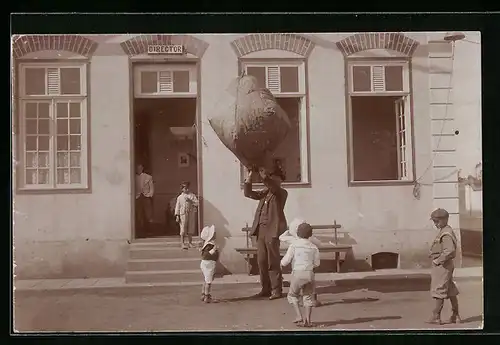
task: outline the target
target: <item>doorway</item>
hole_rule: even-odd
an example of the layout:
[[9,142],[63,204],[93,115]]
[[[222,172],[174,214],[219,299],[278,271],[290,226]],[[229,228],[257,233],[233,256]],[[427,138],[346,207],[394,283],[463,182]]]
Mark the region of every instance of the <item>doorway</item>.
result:
[[[178,225],[175,221],[174,212],[176,199],[180,192],[181,183],[188,181],[192,192],[199,196],[198,183],[198,157],[196,128],[197,98],[188,97],[183,98],[134,98],[133,108],[134,128],[134,149],[135,165],[141,164],[144,168],[144,172],[152,176],[154,185],[154,194],[152,198],[152,223],[146,223],[140,220],[142,210],[135,206],[135,238],[157,237],[179,235]],[[198,215],[195,216],[197,221],[196,228],[198,232]]]

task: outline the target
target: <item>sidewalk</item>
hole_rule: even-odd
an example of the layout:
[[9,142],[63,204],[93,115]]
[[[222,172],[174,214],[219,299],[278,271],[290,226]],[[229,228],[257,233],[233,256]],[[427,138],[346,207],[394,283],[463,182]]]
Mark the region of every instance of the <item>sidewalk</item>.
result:
[[[124,277],[118,277],[114,278],[63,279],[18,280],[14,281],[14,289],[18,291],[40,291],[71,290],[124,289],[151,287],[174,286],[197,286],[202,284],[202,281],[194,282],[152,283],[153,284],[135,283],[126,283]],[[338,284],[347,285],[352,284],[359,285],[365,283],[375,283],[373,282],[388,284],[405,282],[411,280],[423,280],[430,279],[430,269],[414,269],[410,270],[394,269],[366,272],[330,273],[320,273],[316,274],[316,280],[319,285],[333,285]],[[234,274],[215,279],[214,284],[258,284],[259,280],[259,276],[249,276],[245,274]],[[471,280],[482,280],[483,276],[483,267],[456,268],[454,276],[456,281]],[[289,274],[284,274],[284,280],[289,281]]]

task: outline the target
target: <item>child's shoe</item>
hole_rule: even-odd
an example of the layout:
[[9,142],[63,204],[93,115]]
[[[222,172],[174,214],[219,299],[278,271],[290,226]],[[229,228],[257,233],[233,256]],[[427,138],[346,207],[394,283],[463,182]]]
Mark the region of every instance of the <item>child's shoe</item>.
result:
[[205,301],[205,298],[206,296],[203,292],[201,295],[201,301]]
[[206,295],[205,294],[204,301],[206,303],[210,303],[212,302],[212,298],[210,294]]

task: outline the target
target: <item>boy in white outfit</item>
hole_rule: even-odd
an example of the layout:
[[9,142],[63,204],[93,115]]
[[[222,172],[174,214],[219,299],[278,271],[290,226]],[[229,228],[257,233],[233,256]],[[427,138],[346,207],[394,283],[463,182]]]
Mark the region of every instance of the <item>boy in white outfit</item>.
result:
[[201,297],[202,301],[206,303],[210,303],[212,299],[210,294],[211,286],[214,278],[216,266],[217,261],[219,257],[219,252],[215,242],[216,234],[214,225],[210,226],[203,227],[200,237],[204,242],[201,248],[201,261],[200,268],[203,274],[204,278],[204,283],[202,289],[202,293]]
[[[298,238],[297,233],[298,226],[301,224],[306,223],[302,217],[293,219],[289,226],[289,229],[282,234],[279,238],[280,241],[289,244]],[[309,239],[311,242],[317,246],[321,246],[321,241],[312,235]],[[318,299],[316,291],[314,291],[314,306],[317,307],[321,306],[321,302]]]
[[[287,298],[289,302],[293,306],[297,316],[294,322],[301,327],[312,327],[311,321],[312,309],[314,306],[314,268],[320,266],[320,258],[319,251],[316,245],[309,240],[312,235],[312,227],[307,223],[301,223],[297,229],[297,237],[290,245],[285,255],[281,261],[281,266],[286,266],[292,262],[292,272],[290,286]],[[299,303],[299,297],[302,297],[303,303],[305,310],[305,314],[303,317]]]
[[[181,248],[187,249],[194,246],[192,242],[192,236],[197,235],[196,222],[196,213],[199,202],[198,199],[194,193],[189,190],[190,184],[189,182],[183,182],[181,185],[181,194],[177,198],[175,209],[175,214],[176,222],[179,223],[181,242]],[[186,238],[188,239],[188,243],[185,242]]]

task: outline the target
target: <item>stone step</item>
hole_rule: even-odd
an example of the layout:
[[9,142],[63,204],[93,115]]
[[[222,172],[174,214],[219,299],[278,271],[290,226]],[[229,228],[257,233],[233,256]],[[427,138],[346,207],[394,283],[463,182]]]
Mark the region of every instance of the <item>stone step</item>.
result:
[[[180,241],[178,240],[174,242],[165,242],[161,241],[154,242],[132,243],[130,244],[130,248],[135,250],[136,249],[151,249],[155,248],[159,249],[166,248],[180,248]],[[198,243],[197,241],[193,241],[194,246],[195,245],[199,244]],[[196,249],[198,248],[194,248],[192,249]]]
[[170,270],[148,271],[130,271],[126,272],[125,279],[126,283],[169,283],[173,282],[177,283],[190,282],[200,282],[200,285],[203,281],[202,273],[200,269],[193,269],[191,270]]
[[[131,241],[131,244],[138,244],[161,243],[179,243],[180,241],[180,236],[162,236],[160,237],[155,237],[147,238],[135,239]],[[194,242],[198,242],[200,240],[199,236],[196,236],[192,238]]]
[[135,248],[131,246],[129,252],[129,259],[158,259],[181,258],[200,258],[200,253],[198,249],[192,248],[188,250],[181,249],[180,247],[170,247],[158,248],[154,247],[150,248]]
[[199,269],[201,259],[198,257],[194,258],[182,258],[160,259],[132,259],[128,261],[127,269],[129,272],[136,271],[153,271],[176,270],[192,270]]

